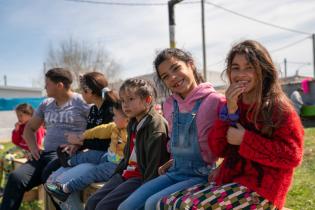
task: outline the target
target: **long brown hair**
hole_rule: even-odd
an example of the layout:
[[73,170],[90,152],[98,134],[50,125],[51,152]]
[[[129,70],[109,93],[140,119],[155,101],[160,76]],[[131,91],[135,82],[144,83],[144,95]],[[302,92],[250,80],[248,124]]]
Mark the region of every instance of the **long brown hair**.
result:
[[[278,72],[267,49],[258,42],[253,40],[245,40],[233,46],[227,56],[226,61],[227,66],[225,71],[231,83],[231,67],[234,57],[238,54],[244,55],[248,61],[255,69],[257,77],[255,93],[255,103],[251,105],[246,115],[247,119],[253,122],[256,129],[259,129],[262,134],[270,137],[275,129],[278,128],[281,123],[284,113],[286,113],[292,108],[288,98],[283,91],[280,84],[278,76]],[[273,117],[275,112],[277,113],[277,118]]]
[[[102,90],[107,87],[108,87],[108,82],[106,78],[103,73],[97,72],[91,72],[84,74],[80,79],[80,84],[82,89],[83,89],[87,88],[91,90],[93,94],[99,97],[102,97]],[[108,99],[113,102],[117,102],[119,99],[118,95],[115,91],[111,90],[110,90],[106,92],[105,98]]]

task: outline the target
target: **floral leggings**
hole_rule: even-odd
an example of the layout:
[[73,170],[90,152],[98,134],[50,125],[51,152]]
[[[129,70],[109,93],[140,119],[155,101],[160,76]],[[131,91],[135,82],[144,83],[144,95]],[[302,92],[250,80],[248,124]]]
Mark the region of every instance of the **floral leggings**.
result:
[[207,184],[202,184],[196,185],[188,189],[174,193],[167,197],[162,198],[157,204],[157,209],[162,210],[176,210],[180,209],[191,210],[227,210],[231,209],[235,210],[239,209],[246,210],[251,210],[255,209],[262,210],[275,210],[276,208],[271,202],[257,194],[256,192],[250,190],[246,187],[235,183],[232,183],[221,186],[215,186],[214,183],[209,183]]

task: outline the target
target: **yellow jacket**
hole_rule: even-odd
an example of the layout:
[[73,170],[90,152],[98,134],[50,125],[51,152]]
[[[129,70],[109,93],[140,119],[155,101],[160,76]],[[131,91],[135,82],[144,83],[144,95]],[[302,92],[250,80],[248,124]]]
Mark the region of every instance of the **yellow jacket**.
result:
[[[119,160],[115,159],[117,160],[114,162],[120,161],[121,158],[123,158],[123,152],[125,145],[127,141],[127,129],[119,129],[114,122],[110,122],[112,123],[104,124],[100,125],[90,129],[86,130],[83,134],[85,140],[97,138],[102,139],[106,139],[110,138],[111,140],[109,148],[109,153],[114,153],[117,157],[118,155]],[[108,155],[112,155],[114,154],[110,154]]]

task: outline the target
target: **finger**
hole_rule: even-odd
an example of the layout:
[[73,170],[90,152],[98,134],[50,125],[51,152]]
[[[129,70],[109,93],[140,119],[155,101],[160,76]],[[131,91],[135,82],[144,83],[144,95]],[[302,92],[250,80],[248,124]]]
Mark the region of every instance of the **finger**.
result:
[[226,135],[227,138],[227,140],[230,144],[233,137],[235,128],[231,127],[230,126],[227,132],[227,137]]
[[34,153],[33,156],[34,160],[39,160],[39,156],[40,157],[38,153]]
[[241,95],[243,92],[244,88],[240,87],[237,87],[233,89],[226,95],[227,98],[234,99],[234,100],[238,98],[240,94]]
[[228,88],[225,93],[228,94],[229,94],[236,89],[244,87],[238,84],[231,84]]
[[239,123],[236,124],[236,125],[238,129],[244,130],[245,128]]
[[68,153],[69,148],[67,147],[63,147],[62,152],[67,152]]

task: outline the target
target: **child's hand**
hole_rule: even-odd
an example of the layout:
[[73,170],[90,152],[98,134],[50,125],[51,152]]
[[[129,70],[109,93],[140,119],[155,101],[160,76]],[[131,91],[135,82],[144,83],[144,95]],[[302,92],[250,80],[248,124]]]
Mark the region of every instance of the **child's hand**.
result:
[[29,156],[29,160],[38,160],[40,159],[40,155],[42,151],[36,146],[37,147],[30,147],[31,156]]
[[25,158],[28,160],[32,160],[32,154],[30,152],[26,152],[25,154]]
[[229,144],[234,145],[240,145],[242,143],[243,137],[245,133],[245,129],[244,128],[241,124],[237,123],[236,125],[236,129],[235,127],[229,127],[228,131],[227,132],[227,140]]
[[159,167],[158,171],[159,175],[161,175],[165,174],[168,170],[173,164],[173,159],[171,159],[163,165]]
[[66,152],[70,155],[72,155],[76,153],[76,151],[81,147],[78,145],[68,144],[64,144],[59,146],[64,149],[62,151],[62,152]]
[[238,108],[237,101],[238,103],[238,98],[243,92],[245,88],[243,83],[241,82],[237,82],[239,83],[234,83],[229,86],[225,93],[226,98],[227,102],[228,112],[230,114],[232,114],[236,112]]
[[66,136],[67,140],[70,144],[83,145],[83,143],[84,139],[82,135],[75,133],[65,133],[65,138]]
[[15,125],[15,131],[19,130],[19,128],[21,124],[20,122],[16,122]]

